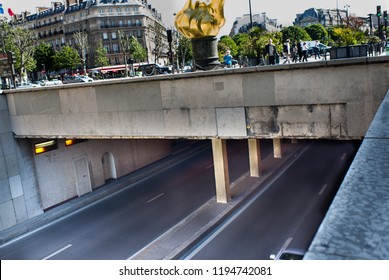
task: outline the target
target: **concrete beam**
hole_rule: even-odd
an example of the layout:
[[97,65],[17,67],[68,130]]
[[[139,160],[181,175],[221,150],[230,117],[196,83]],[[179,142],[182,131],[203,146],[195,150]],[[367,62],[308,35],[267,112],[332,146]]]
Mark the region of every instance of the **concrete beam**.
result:
[[274,158],[282,158],[282,146],[281,139],[279,138],[274,138],[273,141],[273,146]]
[[250,170],[250,176],[253,177],[260,177],[261,173],[261,159],[260,144],[260,140],[258,139],[248,139],[249,156]]
[[228,161],[226,144],[226,140],[222,139],[212,139],[212,144],[214,167],[215,178],[216,190],[216,196],[217,202],[222,203],[228,203],[231,199],[230,186],[230,182],[228,166]]

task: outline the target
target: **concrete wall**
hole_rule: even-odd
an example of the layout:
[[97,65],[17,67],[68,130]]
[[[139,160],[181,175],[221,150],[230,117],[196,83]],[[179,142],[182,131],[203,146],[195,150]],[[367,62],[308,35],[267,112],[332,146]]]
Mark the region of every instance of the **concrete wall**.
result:
[[216,137],[231,138],[339,138],[346,139],[363,138],[369,125],[389,86],[389,57],[362,58],[312,63],[233,69],[144,78],[103,81],[85,85],[69,85],[31,90],[9,91],[7,95],[9,104],[13,131],[19,137],[41,137],[136,138],[212,138]]
[[10,119],[5,96],[0,94],[0,230],[10,227],[18,223],[22,222],[43,212],[41,204],[35,170],[35,166],[31,149],[30,140],[23,139],[15,140],[12,132]]
[[[64,139],[58,139],[58,149],[39,155],[34,155],[33,151],[34,143],[42,141],[42,139],[14,139],[6,98],[4,95],[0,95],[0,231],[11,227],[43,213],[43,210],[79,195],[78,187],[76,162],[81,159],[85,159],[88,171],[87,177],[90,181],[91,191],[104,184],[107,180],[118,178],[167,156],[171,153],[171,140],[141,140],[130,139],[124,140],[89,140],[66,148]],[[114,163],[114,178],[107,170],[107,155],[111,156]]]
[[389,151],[389,92],[388,92],[373,121],[330,207],[304,259],[315,260],[389,260],[389,236],[388,232],[389,224],[389,163],[388,159]]
[[[77,167],[76,162],[81,159],[85,159],[88,165],[90,181],[92,190],[104,184],[107,180],[119,178],[166,156],[171,153],[171,145],[170,140],[91,140],[66,147],[65,146],[64,140],[58,139],[58,149],[39,155],[35,155],[35,160],[37,168],[37,176],[39,183],[39,187],[42,198],[42,207],[45,209],[79,195],[77,188]],[[104,167],[108,160],[105,156],[107,153],[111,153],[114,161],[116,178],[112,178],[107,172]]]

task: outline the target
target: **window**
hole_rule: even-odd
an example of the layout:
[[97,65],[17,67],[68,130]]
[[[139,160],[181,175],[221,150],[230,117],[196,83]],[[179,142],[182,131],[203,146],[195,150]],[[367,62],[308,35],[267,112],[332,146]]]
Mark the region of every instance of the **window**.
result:
[[136,26],[141,26],[141,23],[139,19],[136,19]]
[[113,39],[117,39],[117,36],[116,32],[112,32],[111,37]]
[[115,43],[116,44],[112,44],[112,49],[114,53],[118,53],[119,51],[119,45]]
[[104,32],[103,35],[103,40],[108,40],[108,36],[107,32]]
[[104,47],[108,54],[109,52],[110,54],[110,46],[108,44],[104,44]]

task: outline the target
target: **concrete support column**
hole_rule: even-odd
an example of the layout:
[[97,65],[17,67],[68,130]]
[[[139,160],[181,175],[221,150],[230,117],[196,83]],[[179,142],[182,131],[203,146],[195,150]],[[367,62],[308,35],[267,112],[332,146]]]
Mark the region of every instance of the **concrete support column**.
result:
[[259,177],[261,174],[261,159],[260,144],[260,140],[258,139],[248,139],[249,156],[250,170],[250,176],[253,177]]
[[273,139],[273,144],[274,158],[282,158],[282,147],[281,140],[280,138],[277,138]]
[[226,144],[226,140],[222,139],[212,139],[212,144],[214,167],[215,178],[216,190],[216,196],[217,202],[222,203],[227,203],[231,200],[230,186],[230,182],[228,166],[228,162]]

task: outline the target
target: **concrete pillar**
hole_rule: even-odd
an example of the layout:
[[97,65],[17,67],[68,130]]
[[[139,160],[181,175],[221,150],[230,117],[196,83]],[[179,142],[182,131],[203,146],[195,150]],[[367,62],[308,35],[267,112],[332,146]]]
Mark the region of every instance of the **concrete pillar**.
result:
[[282,149],[281,140],[280,138],[277,138],[273,139],[273,144],[274,158],[282,158]]
[[217,202],[222,203],[227,203],[231,200],[230,186],[230,182],[228,166],[228,162],[226,144],[226,140],[222,139],[212,139],[212,144],[214,167],[215,178],[216,190],[216,196]]
[[250,170],[250,176],[253,177],[259,177],[261,174],[261,159],[260,144],[260,140],[258,139],[248,139],[249,156]]

